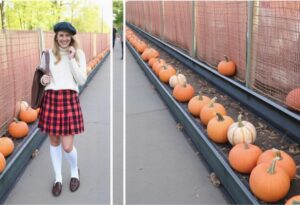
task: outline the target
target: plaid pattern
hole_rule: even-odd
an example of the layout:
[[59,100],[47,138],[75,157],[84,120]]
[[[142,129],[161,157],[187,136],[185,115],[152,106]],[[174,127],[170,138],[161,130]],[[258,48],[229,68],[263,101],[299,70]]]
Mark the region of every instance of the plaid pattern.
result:
[[40,128],[42,132],[46,132],[50,135],[58,135],[62,136],[73,135],[78,134],[84,131],[83,118],[79,101],[78,94],[75,90],[45,90],[44,97],[40,111],[38,127]]

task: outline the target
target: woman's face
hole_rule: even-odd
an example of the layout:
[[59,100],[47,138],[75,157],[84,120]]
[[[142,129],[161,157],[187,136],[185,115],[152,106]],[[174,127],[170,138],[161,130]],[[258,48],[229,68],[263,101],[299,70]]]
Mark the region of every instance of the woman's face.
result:
[[72,35],[69,33],[65,31],[58,31],[57,36],[57,41],[60,47],[65,48],[66,48],[70,45],[71,41],[71,39]]

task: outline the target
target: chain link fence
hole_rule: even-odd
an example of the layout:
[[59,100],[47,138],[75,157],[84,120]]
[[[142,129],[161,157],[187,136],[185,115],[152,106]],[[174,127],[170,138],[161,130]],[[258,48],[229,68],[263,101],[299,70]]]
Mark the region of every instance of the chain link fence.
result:
[[[300,2],[257,2],[254,4],[253,25],[253,46],[251,64],[252,64],[251,71],[251,82],[254,88],[275,99],[283,101],[288,92],[297,87],[300,88],[300,41],[299,37],[300,31]],[[296,100],[300,103],[300,98]]]
[[[237,66],[237,71],[235,79],[247,85],[258,92],[273,99],[281,104],[285,104],[285,98],[290,91],[300,87],[300,11],[300,2],[296,1],[255,1],[251,2],[241,1],[156,1],[150,2],[134,1],[126,2],[126,15],[127,21],[183,50],[215,68],[225,55],[235,62]],[[249,48],[249,60],[247,63],[247,48]],[[247,36],[248,28],[252,28],[252,31]],[[295,100],[300,101],[300,98]]]
[[[0,114],[0,133],[4,133],[8,125],[17,114],[19,110],[20,104],[19,106],[20,101],[24,100],[30,103],[31,97],[31,89],[33,76],[35,69],[40,63],[40,57],[41,49],[49,49],[53,47],[54,32],[44,32],[41,36],[39,31],[10,31],[0,32],[0,73],[1,71],[0,80]],[[91,60],[96,55],[110,46],[110,34],[92,33],[77,33],[76,38],[79,42],[80,47],[85,52],[87,61]]]

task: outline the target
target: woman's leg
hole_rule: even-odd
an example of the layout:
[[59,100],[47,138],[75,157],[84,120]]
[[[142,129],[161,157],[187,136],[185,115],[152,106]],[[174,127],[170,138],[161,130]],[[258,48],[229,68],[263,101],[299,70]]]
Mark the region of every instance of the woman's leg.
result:
[[60,141],[60,136],[53,136],[49,135],[50,143],[50,153],[51,159],[55,174],[55,182],[62,182],[62,176],[61,172],[62,162],[62,151]]
[[63,136],[62,139],[62,143],[64,151],[64,154],[66,158],[70,165],[71,171],[71,178],[75,178],[79,179],[78,173],[77,158],[77,151],[74,145],[73,146],[73,142],[74,136],[72,135],[68,136]]
[[80,185],[78,169],[77,162],[77,151],[73,143],[74,136],[63,136],[62,138],[62,142],[65,156],[70,165],[71,171],[70,189],[73,193],[74,192],[78,189]]
[[122,56],[121,54],[121,59],[123,59],[123,41],[121,39],[121,43],[122,53],[121,52]]

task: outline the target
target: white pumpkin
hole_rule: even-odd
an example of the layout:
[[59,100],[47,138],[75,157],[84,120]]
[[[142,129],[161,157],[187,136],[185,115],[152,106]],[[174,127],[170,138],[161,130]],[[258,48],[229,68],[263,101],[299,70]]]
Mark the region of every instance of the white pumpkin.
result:
[[23,110],[28,108],[29,106],[29,104],[25,101],[20,101],[20,110]]
[[173,88],[177,85],[179,85],[177,84],[183,85],[187,83],[186,77],[182,74],[175,74],[177,75],[173,75],[169,80],[169,85]]
[[239,143],[254,143],[256,139],[256,130],[254,126],[250,122],[246,121],[242,121],[242,117],[241,113],[238,117],[238,121],[232,124],[228,129],[228,130],[227,134],[228,140],[233,146]]

